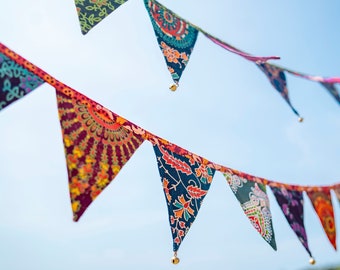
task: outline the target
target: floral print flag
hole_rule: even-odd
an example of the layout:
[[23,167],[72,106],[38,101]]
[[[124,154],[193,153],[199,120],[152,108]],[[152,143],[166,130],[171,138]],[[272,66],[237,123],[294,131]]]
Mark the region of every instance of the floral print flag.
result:
[[262,184],[259,184],[235,174],[229,173],[223,173],[231,189],[236,197],[239,201],[244,212],[256,230],[258,231],[265,241],[267,241],[272,247],[275,251],[277,249],[276,244],[274,232],[272,224],[272,216],[270,211],[270,207],[269,200],[266,193],[266,186]]
[[215,170],[207,166],[203,160],[197,156],[187,155],[179,155],[167,149],[162,144],[154,144],[154,149],[157,160],[160,175],[168,208],[169,219],[173,240],[173,250],[176,252],[190,228],[196,217],[203,201],[210,187],[215,171]]
[[317,191],[307,191],[308,197],[309,197],[318,216],[326,234],[330,242],[336,251],[336,229],[335,224],[334,213],[331,199],[331,195],[329,191],[325,192]]
[[28,94],[35,89],[45,82],[37,76],[30,72],[26,69],[15,62],[0,52],[0,111],[4,108]]
[[198,31],[186,21],[180,18],[175,14],[154,0],[144,0],[145,6],[149,14],[159,46],[164,56],[168,69],[171,74],[173,80],[177,85],[189,59],[190,55],[194,47],[198,35]]
[[117,122],[110,111],[84,96],[70,89],[68,89],[63,92],[57,91],[57,97],[58,109],[63,138],[68,173],[69,187],[71,201],[74,221],[77,221],[92,202],[110,183],[118,174],[144,140],[142,136],[134,133],[127,129]]
[[126,0],[75,0],[75,3],[82,32],[84,35],[96,25],[121,5],[128,1]]
[[299,113],[298,113],[292,105],[289,98],[287,84],[286,77],[283,69],[277,67],[273,65],[266,63],[260,63],[256,65],[263,71],[270,81],[273,87],[278,91],[288,104],[292,110],[296,115],[300,117]]
[[311,258],[312,255],[308,245],[308,241],[304,224],[304,213],[303,204],[304,206],[303,194],[302,192],[293,190],[289,190],[284,187],[271,187],[271,189],[286,218],[290,226],[295,233],[302,244],[310,256]]

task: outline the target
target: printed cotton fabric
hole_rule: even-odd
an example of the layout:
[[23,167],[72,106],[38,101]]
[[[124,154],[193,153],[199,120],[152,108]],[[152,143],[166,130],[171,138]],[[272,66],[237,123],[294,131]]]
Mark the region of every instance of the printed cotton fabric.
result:
[[171,11],[167,9],[154,0],[144,0],[145,5],[150,17],[159,46],[164,56],[168,69],[171,74],[173,81],[178,84],[181,76],[188,62],[196,41],[197,39],[198,31],[187,22],[177,16]]
[[332,95],[339,105],[340,105],[340,97],[339,93],[336,88],[334,84],[330,83],[321,82],[321,85]]
[[37,76],[30,72],[26,69],[16,63],[6,56],[4,54],[0,53],[0,109],[1,110],[16,101],[23,97],[44,83],[44,81]]
[[277,249],[276,245],[274,232],[272,224],[272,216],[270,211],[270,207],[269,200],[266,193],[266,186],[261,184],[256,183],[248,180],[235,174],[229,173],[223,173],[231,189],[236,197],[239,201],[244,212],[254,227],[260,234],[272,247],[275,251]]
[[336,251],[336,230],[334,217],[334,213],[331,199],[331,195],[329,191],[328,192],[308,191],[307,193],[319,218],[321,223],[328,238],[330,242]]
[[126,0],[75,0],[75,2],[82,33],[87,34],[89,30],[90,30],[121,5],[128,1]]
[[284,71],[282,69],[267,63],[256,64],[263,71],[270,81],[272,85],[280,94],[285,100],[291,108],[296,115],[299,116],[299,114],[292,105],[289,98],[287,84],[286,77]]
[[160,175],[167,204],[168,207],[169,219],[173,240],[173,250],[177,251],[183,240],[189,230],[197,215],[203,201],[210,187],[215,171],[215,170],[200,162],[193,156],[187,155],[183,156],[166,149],[162,144],[155,144],[154,149],[156,156]]
[[144,141],[143,137],[125,128],[113,118],[110,111],[104,108],[80,94],[69,89],[67,94],[57,91],[57,99],[59,115],[62,132],[68,171],[69,187],[74,220],[77,221],[92,202],[111,182],[115,178],[122,168],[128,161],[137,149]]
[[284,187],[279,188],[277,187],[271,187],[274,195],[284,214],[287,221],[292,229],[295,233],[310,256],[312,257],[312,255],[308,245],[308,241],[304,224],[304,211],[303,207],[304,203],[303,197],[303,193],[299,191],[292,190],[288,190]]

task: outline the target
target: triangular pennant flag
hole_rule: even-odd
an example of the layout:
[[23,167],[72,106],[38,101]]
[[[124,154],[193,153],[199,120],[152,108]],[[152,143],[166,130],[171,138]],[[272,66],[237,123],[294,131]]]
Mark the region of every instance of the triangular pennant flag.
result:
[[175,14],[154,0],[144,0],[145,6],[149,14],[159,46],[164,56],[168,69],[171,74],[173,80],[177,85],[188,62],[198,36],[198,31],[186,21],[180,18]]
[[300,117],[299,119],[303,120],[302,119],[299,114],[292,105],[289,98],[287,84],[286,77],[283,69],[267,63],[260,63],[256,65],[263,71],[270,81],[273,87],[278,91],[288,104],[296,115]]
[[68,174],[70,195],[71,199],[74,220],[77,221],[92,202],[110,183],[116,176],[131,157],[144,140],[142,136],[134,133],[124,127],[113,118],[112,113],[98,104],[77,92],[68,89],[67,92],[62,93],[57,90],[57,99],[59,115],[63,138]]
[[243,57],[248,60],[250,61],[259,63],[268,61],[269,60],[280,59],[280,57],[276,56],[254,56],[240,50],[213,36],[205,32],[202,33],[209,39],[216,44],[229,51]]
[[6,56],[0,52],[0,110],[23,97],[44,83],[44,81],[23,67],[19,65]]
[[75,3],[82,32],[84,35],[111,13],[115,10],[121,5],[128,1],[126,0],[75,0]]
[[196,217],[203,201],[210,187],[215,171],[216,170],[207,166],[204,161],[190,155],[180,155],[169,150],[160,144],[154,144],[154,149],[156,156],[160,175],[167,203],[169,216],[169,220],[171,228],[173,240],[173,250],[176,252],[190,228]]
[[242,177],[235,174],[227,173],[223,173],[228,183],[234,194],[239,201],[243,210],[250,221],[254,227],[260,234],[272,247],[275,251],[277,249],[275,239],[274,230],[272,224],[272,216],[270,210],[270,206],[268,197],[266,193],[266,186],[246,179]]
[[304,224],[304,213],[303,204],[304,206],[303,194],[302,192],[293,190],[289,190],[284,187],[271,187],[274,195],[284,214],[287,221],[310,256],[313,257],[310,250],[308,244],[307,236]]
[[335,83],[331,83],[321,82],[321,85],[325,87],[331,95],[332,95],[339,105],[340,105],[340,95],[334,84]]
[[329,191],[328,192],[314,191],[307,191],[308,196],[310,199],[323,227],[326,234],[330,242],[333,246],[336,251],[336,229],[334,217],[334,213],[331,199],[331,195]]

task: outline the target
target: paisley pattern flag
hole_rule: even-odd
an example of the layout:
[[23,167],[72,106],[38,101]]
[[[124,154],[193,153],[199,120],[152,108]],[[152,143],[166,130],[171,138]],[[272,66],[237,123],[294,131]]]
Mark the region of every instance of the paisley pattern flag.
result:
[[84,35],[96,25],[121,5],[128,1],[126,0],[74,0],[76,7],[81,28],[81,30]]
[[308,245],[308,241],[304,224],[304,211],[303,207],[304,203],[303,197],[303,193],[299,191],[292,190],[288,190],[284,187],[279,188],[277,187],[271,187],[271,189],[286,218],[287,221],[310,256],[311,258],[312,255]]
[[340,105],[340,96],[339,92],[336,88],[334,84],[335,83],[331,83],[321,82],[321,85],[332,95],[339,105]]
[[330,242],[333,246],[336,251],[336,229],[334,217],[334,213],[331,199],[331,195],[330,192],[307,191],[308,197],[309,197],[318,216],[326,234]]
[[270,81],[272,85],[281,95],[286,101],[296,115],[300,117],[299,113],[298,113],[292,105],[289,98],[287,84],[286,77],[283,69],[277,67],[273,65],[266,63],[260,63],[256,65],[263,71]]
[[173,240],[173,250],[176,252],[190,228],[196,217],[203,201],[210,187],[215,171],[215,170],[207,166],[204,161],[200,160],[194,156],[188,155],[182,156],[166,149],[162,144],[154,144],[154,149],[157,160],[159,171],[168,208],[169,219]]
[[265,240],[271,245],[274,250],[277,250],[276,245],[274,232],[272,224],[272,216],[270,211],[270,207],[269,200],[266,193],[266,187],[267,186],[250,181],[235,174],[229,173],[223,173],[229,185],[236,197],[239,201],[243,210],[250,221],[255,228]]
[[98,104],[81,94],[68,89],[62,93],[57,90],[57,97],[58,109],[63,138],[68,174],[70,196],[72,205],[73,215],[74,221],[77,221],[92,202],[110,183],[116,176],[131,157],[144,140],[141,135],[135,134],[131,131],[125,128],[113,118],[112,113]]
[[6,56],[0,52],[0,111],[4,108],[23,97],[44,83],[44,81],[15,62],[10,59]]
[[168,69],[171,74],[173,80],[177,85],[189,59],[190,55],[194,47],[199,32],[186,21],[180,18],[175,14],[154,0],[144,0],[145,6],[149,14],[159,46],[164,56]]

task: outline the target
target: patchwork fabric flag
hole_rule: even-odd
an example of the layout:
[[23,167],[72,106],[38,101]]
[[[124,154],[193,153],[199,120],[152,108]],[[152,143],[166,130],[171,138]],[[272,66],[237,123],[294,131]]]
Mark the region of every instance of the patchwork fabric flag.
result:
[[168,150],[162,144],[154,144],[154,149],[157,160],[160,175],[168,207],[169,219],[173,240],[173,250],[176,252],[190,228],[196,217],[203,201],[210,187],[215,171],[215,170],[209,167],[201,160],[197,159],[193,156],[187,155],[180,155]]
[[321,85],[326,88],[331,95],[332,95],[339,105],[340,105],[340,95],[334,84],[332,83],[321,82]]
[[254,62],[259,62],[257,63],[265,62],[272,59],[280,59],[280,57],[276,56],[270,56],[266,57],[260,56],[253,56],[238,49],[216,38],[205,32],[202,33],[209,39],[216,44],[229,51],[243,57],[248,60]]
[[292,190],[288,190],[284,187],[279,188],[277,187],[271,187],[271,189],[287,220],[290,226],[295,233],[302,244],[310,256],[311,258],[312,255],[308,245],[308,241],[304,224],[304,211],[303,207],[304,203],[303,197],[303,193],[299,191]]
[[278,91],[288,104],[296,115],[300,117],[299,113],[298,113],[292,105],[289,98],[287,84],[286,77],[283,69],[277,67],[267,63],[260,63],[256,65],[263,71],[270,81],[273,87]]
[[144,140],[142,136],[134,133],[124,127],[113,118],[112,113],[98,104],[77,92],[68,89],[67,92],[62,93],[57,90],[57,97],[58,109],[63,138],[68,174],[70,195],[71,199],[74,220],[77,221],[92,202],[110,183],[116,176],[131,157]]
[[308,197],[309,197],[318,216],[326,234],[330,242],[333,246],[336,251],[336,230],[334,217],[334,213],[331,199],[331,195],[330,192],[307,191]]
[[76,7],[81,28],[81,30],[84,35],[96,25],[121,5],[128,1],[126,0],[74,0]]
[[231,189],[236,197],[239,201],[243,210],[250,221],[254,227],[260,234],[272,247],[275,251],[277,249],[276,245],[274,232],[272,224],[272,216],[270,211],[270,207],[269,200],[266,193],[266,186],[261,184],[256,183],[248,180],[235,174],[229,173],[223,173]]
[[177,85],[183,72],[187,65],[198,35],[198,31],[186,21],[180,18],[171,11],[167,9],[156,1],[152,0],[144,0],[145,6],[149,14],[159,46],[164,56],[168,69],[171,74],[173,80]]
[[23,97],[44,83],[44,81],[6,56],[0,52],[0,111],[4,108]]

